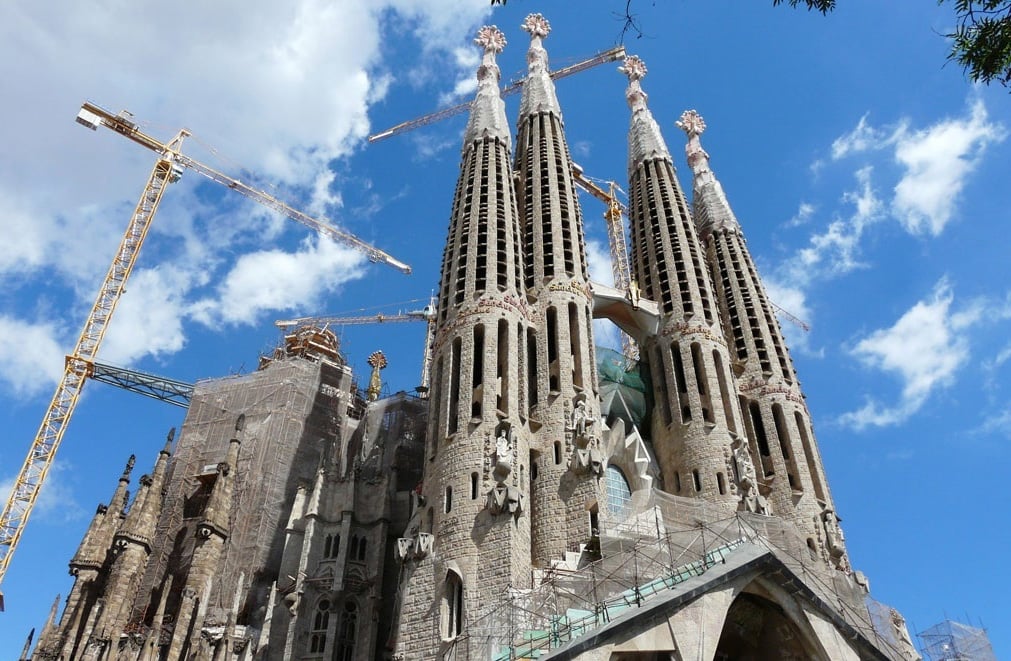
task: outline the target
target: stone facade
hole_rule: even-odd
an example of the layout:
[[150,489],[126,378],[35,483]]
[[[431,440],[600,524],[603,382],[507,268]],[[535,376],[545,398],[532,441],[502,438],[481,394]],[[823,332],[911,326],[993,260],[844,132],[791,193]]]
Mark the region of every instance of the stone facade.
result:
[[[531,35],[514,158],[495,59],[506,39],[496,27],[483,27],[476,41],[483,51],[451,213],[431,334],[431,382],[427,400],[400,394],[379,400],[381,354],[375,354],[368,392],[359,391],[333,332],[312,326],[296,328],[254,374],[198,383],[178,443],[171,437],[128,508],[131,457],[108,506],[100,506],[69,568],[76,579],[60,618],[51,617],[31,658],[230,661],[288,659],[315,661],[554,658],[606,659],[715,658],[915,659],[904,625],[882,630],[870,617],[867,580],[851,568],[800,386],[783,336],[740,229],[698,139],[704,125],[696,113],[682,115],[694,185],[694,214],[684,198],[671,156],[641,86],[646,66],[635,56],[624,61],[631,118],[629,157],[632,286],[625,292],[590,283],[581,215],[559,102],[547,69],[547,20],[534,13],[521,26]],[[643,350],[636,372],[597,361],[590,319],[595,316],[626,320]]]

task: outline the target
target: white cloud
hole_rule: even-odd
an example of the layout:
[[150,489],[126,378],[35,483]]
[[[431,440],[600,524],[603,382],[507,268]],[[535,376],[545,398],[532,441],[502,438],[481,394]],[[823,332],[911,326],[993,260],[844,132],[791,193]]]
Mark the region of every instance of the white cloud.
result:
[[867,122],[868,115],[864,114],[859,121],[857,126],[849,133],[839,137],[831,144],[832,160],[838,160],[851,154],[884,148],[894,140],[894,133],[872,127]]
[[[37,520],[60,524],[73,522],[82,519],[86,514],[85,509],[77,502],[70,484],[73,474],[73,467],[62,461],[57,460],[51,465],[44,484],[40,485],[38,495],[33,514]],[[16,479],[16,475],[0,480],[0,494],[6,496],[12,492]]]
[[[869,165],[855,172],[858,185],[856,190],[845,193],[842,197],[843,202],[852,206],[853,210],[848,217],[835,219],[822,231],[811,236],[808,244],[779,266],[775,274],[782,286],[798,291],[805,289],[816,278],[844,274],[864,265],[859,258],[860,243],[867,228],[883,218],[883,205],[875,192],[871,179],[873,170]],[[801,205],[798,216],[806,210],[805,205]]]
[[[792,286],[782,283],[773,276],[762,280],[769,300],[781,309],[776,311],[787,344],[790,349],[802,351],[807,354],[819,357],[823,356],[824,351],[813,351],[809,344],[809,331],[801,327],[798,322],[805,324],[809,329],[813,319],[813,314],[808,306],[806,294],[803,288]],[[798,321],[791,320],[784,310]]]
[[243,255],[224,279],[215,298],[201,300],[193,306],[193,317],[209,326],[221,322],[229,324],[247,324],[255,322],[260,314],[268,310],[310,313],[317,307],[323,294],[336,292],[345,282],[362,277],[365,258],[361,253],[338,245],[329,240],[320,238],[305,241],[297,252],[290,253],[279,250],[266,250]]
[[864,366],[896,375],[903,385],[898,403],[885,406],[871,398],[861,409],[842,415],[839,422],[860,429],[869,426],[887,426],[901,423],[920,409],[934,391],[952,384],[956,373],[969,359],[969,344],[965,332],[982,318],[983,306],[976,302],[956,311],[952,309],[954,296],[948,282],[941,280],[929,298],[918,302],[898,319],[891,327],[877,330],[858,342],[851,352]]
[[786,222],[785,227],[797,227],[808,223],[817,209],[814,205],[803,201],[799,206],[796,214]]
[[989,122],[986,108],[980,99],[973,103],[968,117],[944,120],[926,129],[913,132],[901,130],[896,139],[895,158],[906,170],[895,188],[893,211],[906,230],[915,234],[927,233],[937,237],[952,218],[958,198],[965,186],[968,175],[974,171],[987,146],[1004,139],[1005,133],[1001,125]]
[[137,271],[131,278],[129,288],[118,304],[114,323],[110,324],[100,355],[102,361],[125,367],[143,356],[170,354],[179,351],[186,344],[183,329],[183,295],[190,288],[191,280],[186,274],[170,268],[163,267]]
[[[341,210],[341,160],[360,146],[369,129],[368,108],[383,99],[393,79],[383,31],[398,30],[391,38],[421,39],[423,51],[441,64],[431,84],[441,87],[474,77],[475,48],[468,46],[477,22],[491,10],[487,3],[446,0],[295,0],[286,3],[222,1],[197,5],[127,5],[101,0],[86,5],[62,2],[59,12],[35,3],[15,2],[6,8],[0,27],[0,71],[6,97],[20,100],[8,108],[0,130],[5,156],[0,162],[0,217],[5,218],[5,246],[0,258],[0,275],[18,274],[9,280],[17,295],[35,296],[43,288],[74,292],[75,301],[63,301],[47,323],[2,316],[0,381],[15,394],[30,395],[59,377],[63,362],[59,330],[78,327],[119,241],[154,160],[152,154],[103,130],[87,132],[72,120],[82,100],[91,99],[113,111],[129,107],[143,130],[165,141],[186,123],[195,133],[183,143],[185,152],[213,167],[248,180],[250,171],[264,175],[255,185],[318,216]],[[193,186],[202,178],[189,174],[166,195],[140,263],[111,327],[101,358],[128,363],[148,354],[167,355],[184,347],[188,317],[245,323],[266,309],[286,310],[328,292],[361,273],[362,259],[326,244],[304,246],[294,255],[266,249],[292,222],[235,195],[222,200]],[[219,281],[221,301],[198,288]],[[279,269],[274,282],[256,267]],[[186,25],[166,37],[165,25]],[[150,245],[157,235],[177,240]],[[198,136],[208,137],[216,146],[209,149]],[[334,271],[322,273],[313,258]],[[226,298],[237,291],[245,301]],[[291,259],[305,259],[294,269]]]
[[614,287],[614,281],[611,258],[609,248],[600,242],[595,240],[587,240],[586,245],[587,256],[590,278],[592,281]]
[[61,341],[57,328],[51,323],[34,323],[6,316],[0,316],[0,382],[17,396],[34,396],[52,388],[63,376],[65,356],[71,349]]

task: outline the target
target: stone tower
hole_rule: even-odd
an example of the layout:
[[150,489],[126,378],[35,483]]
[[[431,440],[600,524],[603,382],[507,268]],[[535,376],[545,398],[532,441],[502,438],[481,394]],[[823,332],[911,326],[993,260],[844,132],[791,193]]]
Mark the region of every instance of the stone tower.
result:
[[528,341],[531,448],[531,484],[532,554],[535,565],[545,567],[588,538],[589,514],[598,503],[598,478],[604,462],[600,454],[598,424],[600,418],[591,327],[592,303],[580,206],[572,172],[572,162],[563,129],[562,117],[542,41],[551,30],[548,21],[539,14],[530,14],[521,26],[532,37],[527,55],[528,70],[521,99],[517,134],[516,165],[520,223],[524,249],[524,280],[528,296],[540,319]]
[[[403,649],[409,658],[434,658],[438,644],[452,644],[465,623],[479,617],[481,605],[490,605],[511,588],[525,588],[530,582],[530,518],[526,501],[531,441],[525,415],[536,396],[530,385],[540,380],[525,369],[535,363],[534,309],[526,303],[520,230],[513,183],[510,134],[499,86],[500,72],[494,58],[505,46],[505,37],[494,25],[480,29],[476,42],[485,52],[477,74],[478,89],[464,137],[462,161],[443,259],[433,355],[433,382],[423,494],[427,508],[423,528],[436,537],[435,559],[413,566],[402,614]],[[431,628],[433,607],[439,610],[438,631]]]
[[625,95],[631,110],[628,163],[630,183],[631,270],[645,297],[658,303],[662,317],[659,334],[648,342],[642,353],[652,374],[655,405],[652,421],[653,442],[663,477],[664,490],[672,494],[700,498],[733,512],[738,498],[734,492],[731,451],[742,423],[730,370],[730,361],[704,255],[689,209],[677,179],[671,156],[646,102],[648,97],[639,84],[647,69],[639,57],[628,56],[622,69],[630,81]]
[[[757,479],[757,492],[751,498],[767,497],[775,513],[791,521],[808,534],[808,544],[841,568],[848,567],[840,530],[801,387],[777,319],[754,264],[742,232],[721,185],[710,168],[709,157],[698,140],[706,125],[694,110],[684,112],[677,125],[687,133],[686,156],[693,173],[693,198],[696,223],[717,287],[720,315],[731,350],[732,363],[751,456],[756,458],[752,476],[740,476],[744,479]],[[735,446],[735,456],[742,456]]]

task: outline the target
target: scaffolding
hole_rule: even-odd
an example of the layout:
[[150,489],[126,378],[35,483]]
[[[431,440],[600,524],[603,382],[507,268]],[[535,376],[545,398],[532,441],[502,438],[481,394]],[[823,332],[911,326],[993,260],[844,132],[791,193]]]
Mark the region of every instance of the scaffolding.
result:
[[951,620],[947,620],[916,634],[921,643],[921,649],[926,661],[996,661],[996,657],[985,629],[975,627]]
[[454,642],[456,658],[485,658],[500,661],[543,657],[604,626],[616,618],[653,603],[655,599],[676,594],[681,585],[728,561],[745,544],[771,553],[805,584],[819,600],[836,610],[846,624],[893,659],[908,658],[896,636],[878,630],[869,613],[865,590],[854,575],[831,567],[808,547],[804,538],[793,524],[778,518],[743,512],[729,512],[715,504],[653,491],[647,506],[637,515],[620,521],[600,513],[601,535],[581,549],[583,562],[578,569],[562,564],[540,572],[532,589],[511,589],[494,603],[485,604],[469,616],[465,633]]

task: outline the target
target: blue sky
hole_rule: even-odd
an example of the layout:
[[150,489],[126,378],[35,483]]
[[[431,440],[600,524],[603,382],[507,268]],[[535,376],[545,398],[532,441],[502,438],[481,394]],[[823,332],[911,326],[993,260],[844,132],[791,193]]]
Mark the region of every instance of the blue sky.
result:
[[[559,3],[514,0],[492,11],[485,0],[222,2],[199,8],[177,3],[31,3],[14,0],[0,28],[0,74],[6,99],[0,131],[0,212],[6,232],[0,259],[0,427],[0,478],[4,494],[24,458],[49,398],[153,162],[152,154],[106,130],[93,134],[72,121],[82,100],[132,111],[149,133],[168,140],[182,125],[194,130],[183,151],[337,223],[415,267],[411,277],[368,262],[191,174],[170,189],[100,355],[101,360],[190,381],[255,369],[257,355],[277,342],[274,319],[316,313],[367,314],[419,308],[435,286],[457,172],[463,116],[370,146],[365,135],[470,96],[479,55],[469,41],[482,21],[500,25],[510,42],[499,61],[506,80],[522,76],[527,38],[517,27],[527,12],[542,11],[554,26],[546,45],[555,68],[615,45],[623,2]],[[1011,472],[1011,262],[1008,257],[1011,96],[1002,88],[975,88],[945,58],[952,16],[947,5],[846,0],[828,17],[761,2],[650,2],[633,2],[645,34],[626,36],[628,51],[642,56],[650,71],[643,83],[689,192],[683,135],[672,125],[684,109],[697,108],[709,126],[702,138],[776,303],[811,325],[809,333],[785,324],[855,568],[868,574],[875,598],[901,609],[914,633],[948,616],[985,624],[999,656],[1011,655],[1011,628],[1005,623],[1009,529],[1005,476]],[[93,382],[88,387],[3,585],[8,611],[0,617],[0,649],[18,649],[30,627],[42,624],[54,597],[72,585],[64,570],[98,502],[107,501],[128,454],[138,453],[138,473],[148,470],[168,428],[182,424],[182,411]],[[610,64],[558,82],[572,154],[589,175],[627,185],[625,78]],[[363,376],[370,351],[385,351],[390,392],[418,385],[424,325],[348,326],[341,337],[351,362]],[[588,196],[582,202],[599,279],[607,273],[601,204]],[[506,103],[514,118],[518,97]]]

